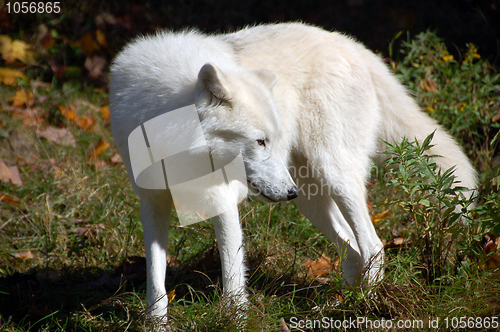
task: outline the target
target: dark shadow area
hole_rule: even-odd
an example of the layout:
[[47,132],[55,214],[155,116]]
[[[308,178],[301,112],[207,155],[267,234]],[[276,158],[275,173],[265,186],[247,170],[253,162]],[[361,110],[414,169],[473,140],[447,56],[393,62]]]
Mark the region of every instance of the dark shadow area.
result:
[[[140,322],[145,319],[145,310],[127,309],[128,296],[134,296],[138,294],[145,299],[146,293],[146,261],[144,257],[132,256],[127,258],[113,270],[107,270],[94,267],[83,269],[60,271],[49,269],[32,269],[26,272],[13,274],[0,279],[0,316],[3,323],[11,321],[24,326],[31,325],[31,330],[37,330],[49,315],[54,315],[64,321],[69,321],[68,327],[77,326],[78,317],[74,317],[73,312],[84,311],[91,313],[95,317],[100,315],[106,316],[129,317]],[[176,261],[171,261],[167,270],[166,287],[168,292],[174,290],[176,299],[182,299],[188,302],[197,301],[193,297],[193,293],[206,295],[211,298],[210,294],[222,288],[220,280],[221,276],[221,268],[219,254],[215,246],[205,252],[201,253],[188,265],[181,265]]]
[[162,29],[173,29],[196,28],[206,32],[227,32],[252,24],[292,21],[301,21],[323,27],[327,29],[341,31],[354,36],[372,49],[387,53],[388,44],[399,31],[408,32],[412,36],[428,29],[435,29],[440,37],[444,38],[450,46],[455,45],[460,49],[470,42],[478,45],[480,54],[493,61],[498,61],[500,48],[500,0],[445,0],[441,1],[367,0],[316,1],[286,0],[241,1],[221,0],[169,1],[157,0],[135,1],[129,0],[91,1],[71,0],[61,3],[61,10],[59,14],[28,15],[9,13],[5,7],[0,10],[0,33],[29,33],[42,23],[58,27],[58,32],[64,34],[71,39],[78,39],[86,33],[99,28],[107,35],[111,54],[114,54],[131,38],[140,34],[149,33]]

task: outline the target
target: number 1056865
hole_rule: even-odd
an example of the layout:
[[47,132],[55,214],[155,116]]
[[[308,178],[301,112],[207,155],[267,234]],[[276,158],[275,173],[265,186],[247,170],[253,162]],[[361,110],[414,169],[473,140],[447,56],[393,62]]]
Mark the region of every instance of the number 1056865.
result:
[[7,11],[9,14],[13,13],[18,14],[20,13],[25,14],[32,13],[30,14],[55,13],[60,13],[61,9],[60,6],[60,2],[7,2],[6,5]]

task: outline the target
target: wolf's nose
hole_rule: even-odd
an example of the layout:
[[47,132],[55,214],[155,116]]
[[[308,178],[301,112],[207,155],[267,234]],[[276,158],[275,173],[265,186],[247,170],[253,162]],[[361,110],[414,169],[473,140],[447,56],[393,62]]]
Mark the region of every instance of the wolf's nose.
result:
[[290,200],[291,200],[297,197],[298,195],[298,188],[295,186],[290,189],[289,188],[287,199]]

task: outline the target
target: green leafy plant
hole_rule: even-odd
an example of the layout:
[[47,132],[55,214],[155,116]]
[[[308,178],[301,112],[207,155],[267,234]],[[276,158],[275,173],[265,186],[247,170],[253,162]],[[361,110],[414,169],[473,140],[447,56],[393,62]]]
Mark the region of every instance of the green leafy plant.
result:
[[386,160],[386,164],[389,168],[386,185],[403,191],[404,195],[389,200],[388,205],[395,205],[404,210],[411,216],[412,222],[408,228],[412,249],[420,253],[419,261],[424,277],[428,284],[432,284],[454,266],[453,256],[456,256],[456,248],[453,244],[469,228],[469,218],[468,209],[472,204],[472,199],[467,199],[464,193],[470,189],[457,186],[452,168],[441,171],[433,159],[440,156],[425,154],[432,147],[431,143],[434,133],[431,133],[421,144],[417,141],[410,142],[405,138],[399,143],[385,143],[388,149],[383,152],[394,156]]

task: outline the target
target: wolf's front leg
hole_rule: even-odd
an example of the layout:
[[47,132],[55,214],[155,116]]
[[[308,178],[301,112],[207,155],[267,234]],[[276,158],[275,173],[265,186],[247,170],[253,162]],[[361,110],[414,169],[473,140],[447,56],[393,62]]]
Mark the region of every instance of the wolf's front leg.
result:
[[172,202],[171,195],[167,194],[156,197],[141,197],[141,217],[143,225],[147,267],[147,297],[148,315],[153,318],[162,321],[167,321],[167,313],[168,299],[165,287],[165,282],[167,263],[167,251],[168,235],[171,212]]
[[244,255],[243,238],[242,231],[239,220],[239,214],[236,204],[234,206],[218,216],[213,218],[216,236],[218,243],[222,266],[223,290],[224,297],[232,305],[239,306],[243,306],[247,301],[245,286],[245,276]]

